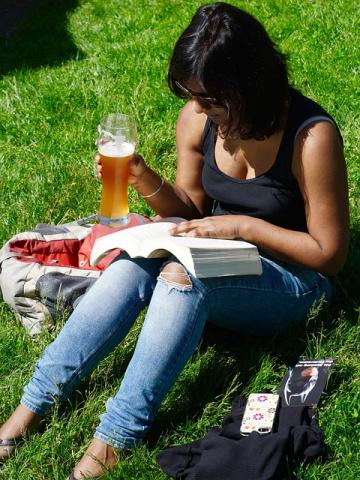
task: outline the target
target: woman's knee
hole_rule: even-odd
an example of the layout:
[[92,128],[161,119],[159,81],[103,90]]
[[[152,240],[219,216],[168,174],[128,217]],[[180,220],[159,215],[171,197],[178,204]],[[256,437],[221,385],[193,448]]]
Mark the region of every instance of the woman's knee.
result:
[[133,279],[137,281],[144,279],[144,280],[148,280],[149,278],[156,279],[161,265],[161,259],[133,258],[129,257],[126,253],[123,253],[117,257],[104,272],[104,275],[114,278],[118,278],[122,279],[127,283]]
[[161,280],[173,287],[187,290],[192,288],[192,282],[188,273],[183,265],[175,261],[171,261],[164,266],[161,271],[159,277]]

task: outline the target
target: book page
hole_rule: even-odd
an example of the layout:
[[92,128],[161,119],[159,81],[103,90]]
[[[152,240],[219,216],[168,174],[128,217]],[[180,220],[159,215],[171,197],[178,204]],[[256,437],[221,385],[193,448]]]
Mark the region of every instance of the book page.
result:
[[163,235],[148,238],[146,242],[142,242],[140,249],[141,256],[149,258],[166,256],[167,252],[172,254],[195,276],[201,277],[246,274],[261,274],[261,264],[258,252],[257,247],[244,241],[216,239]]
[[175,237],[168,234],[167,235],[157,236],[147,239],[147,241],[142,243],[140,249],[141,256],[148,258],[154,258],[170,256],[172,253],[194,276],[195,274],[194,263],[192,258],[191,249],[185,244],[177,241],[182,239],[182,237]]
[[140,256],[140,245],[146,243],[155,237],[170,237],[169,230],[175,224],[185,220],[178,217],[173,217],[170,222],[166,219],[152,223],[140,225],[106,235],[96,240],[91,253],[90,263],[93,267],[109,251],[116,248],[123,248],[131,257]]
[[202,249],[211,251],[220,249],[227,250],[240,250],[245,249],[257,252],[257,248],[253,244],[240,240],[213,239],[213,238],[190,237],[186,236],[172,236],[175,242],[181,245],[189,247],[191,249]]
[[[175,222],[170,222],[166,219],[153,223],[137,226],[101,237],[96,241],[91,253],[90,264],[95,265],[109,251],[116,248],[121,248],[127,252],[130,257],[143,257],[147,258],[162,257],[172,254],[194,274],[196,270],[209,270],[212,263],[211,272],[222,271],[241,271],[241,267],[234,267],[230,264],[259,258],[257,247],[241,240],[231,240],[178,236],[172,236],[169,232],[173,225],[185,220],[178,218],[170,218]],[[253,272],[252,268],[249,273]]]
[[145,242],[149,239],[156,237],[166,236],[166,237],[170,236],[169,231],[174,225],[175,223],[179,223],[186,220],[179,217],[169,217],[154,222],[136,226],[125,230],[125,231],[116,232],[107,236],[107,238],[114,235],[119,235],[119,239],[122,234],[126,235],[128,233],[132,238],[136,238],[139,244]]
[[174,224],[170,222],[161,221],[137,226],[130,228],[125,231],[116,232],[107,236],[108,238],[112,237],[116,238],[120,240],[122,234],[127,234],[136,239],[138,243],[142,243],[152,238],[162,236],[170,236],[169,231]]

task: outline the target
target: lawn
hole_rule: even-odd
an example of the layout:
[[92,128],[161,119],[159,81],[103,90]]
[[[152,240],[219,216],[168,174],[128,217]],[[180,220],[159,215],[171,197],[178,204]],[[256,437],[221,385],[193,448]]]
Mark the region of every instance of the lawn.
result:
[[[1,188],[0,231],[1,244],[17,232],[32,229],[38,223],[61,223],[89,215],[97,210],[101,184],[95,179],[93,161],[96,127],[103,112],[118,111],[135,115],[139,126],[139,153],[168,180],[174,180],[176,159],[173,126],[182,103],[169,92],[166,79],[168,62],[173,44],[201,2],[184,0],[107,0],[38,1],[38,7],[12,34],[0,40],[0,184]],[[333,357],[337,362],[317,414],[327,445],[327,458],[305,466],[298,462],[294,468],[300,480],[350,480],[360,478],[360,404],[359,320],[360,218],[359,200],[360,168],[358,159],[359,105],[359,66],[357,3],[346,0],[264,0],[236,1],[232,4],[245,8],[263,22],[274,40],[289,57],[289,68],[293,84],[321,104],[334,116],[342,131],[349,178],[351,217],[351,248],[346,266],[334,280],[334,298],[331,306],[314,311],[308,319],[306,328],[269,340],[242,337],[208,328],[202,342],[163,404],[148,440],[111,473],[107,479],[166,479],[156,462],[156,453],[167,446],[188,442],[203,436],[212,426],[219,426],[234,396],[276,387],[290,364],[301,356],[312,358]],[[128,338],[83,383],[68,404],[54,410],[51,422],[42,435],[35,435],[0,471],[0,480],[64,480],[90,440],[106,399],[115,392],[131,355],[142,320],[142,315]],[[4,420],[16,405],[38,357],[56,333],[45,332],[35,341],[30,338],[5,303],[0,303],[0,421]],[[136,192],[130,191],[131,210],[145,214],[152,213]],[[58,319],[58,330],[65,319]]]

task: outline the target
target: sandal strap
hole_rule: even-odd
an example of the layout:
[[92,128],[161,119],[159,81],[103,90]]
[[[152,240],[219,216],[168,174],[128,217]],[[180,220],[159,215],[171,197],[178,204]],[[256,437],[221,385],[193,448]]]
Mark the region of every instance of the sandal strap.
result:
[[[85,477],[84,480],[98,480],[101,478],[99,477]],[[74,475],[74,473],[70,473],[72,474],[66,479],[69,480],[77,480]]]
[[0,447],[14,447],[16,446],[20,443],[20,439],[0,439]]

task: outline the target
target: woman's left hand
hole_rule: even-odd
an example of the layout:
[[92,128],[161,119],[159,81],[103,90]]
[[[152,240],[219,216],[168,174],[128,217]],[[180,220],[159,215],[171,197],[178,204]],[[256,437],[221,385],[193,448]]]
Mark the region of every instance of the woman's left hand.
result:
[[178,224],[170,230],[170,234],[176,236],[203,237],[208,238],[231,239],[240,239],[239,228],[240,215],[223,215],[221,216],[215,216],[183,222]]

